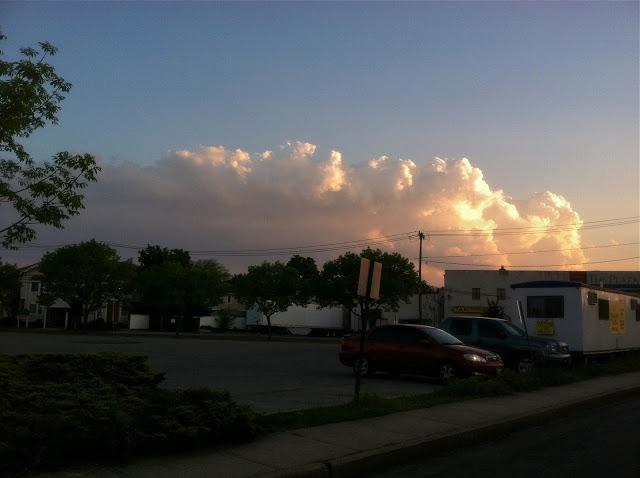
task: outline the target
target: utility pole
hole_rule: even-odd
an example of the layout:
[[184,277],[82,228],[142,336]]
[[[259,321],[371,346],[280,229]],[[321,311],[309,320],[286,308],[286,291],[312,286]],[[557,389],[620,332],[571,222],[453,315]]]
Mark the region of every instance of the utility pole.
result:
[[419,243],[419,292],[418,290],[419,305],[418,309],[419,315],[419,323],[423,323],[422,304],[422,243],[425,235],[422,231],[418,231]]

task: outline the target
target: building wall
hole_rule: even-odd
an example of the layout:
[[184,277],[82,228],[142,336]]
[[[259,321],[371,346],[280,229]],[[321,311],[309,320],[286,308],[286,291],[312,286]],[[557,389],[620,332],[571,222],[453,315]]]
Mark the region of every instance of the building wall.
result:
[[[484,315],[487,310],[487,300],[493,301],[498,300],[498,289],[504,289],[504,299],[499,300],[499,304],[504,308],[507,319],[518,322],[519,318],[516,303],[512,296],[511,285],[523,282],[552,280],[557,281],[575,281],[599,286],[602,281],[604,286],[613,289],[632,290],[635,283],[640,291],[640,271],[547,271],[525,270],[445,270],[444,286],[444,316],[455,315]],[[473,296],[473,289],[480,289],[480,296]]]

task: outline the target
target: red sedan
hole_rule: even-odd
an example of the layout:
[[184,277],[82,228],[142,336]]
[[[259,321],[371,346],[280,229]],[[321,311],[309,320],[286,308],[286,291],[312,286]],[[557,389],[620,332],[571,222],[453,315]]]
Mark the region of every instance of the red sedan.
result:
[[457,377],[466,376],[476,373],[494,375],[499,374],[504,366],[500,357],[495,353],[482,349],[466,346],[460,341],[445,331],[433,327],[417,325],[386,325],[373,328],[367,331],[363,357],[358,360],[361,334],[343,337],[339,356],[341,363],[354,368],[354,372],[369,375],[377,371],[419,374],[439,377],[442,382],[447,383]]

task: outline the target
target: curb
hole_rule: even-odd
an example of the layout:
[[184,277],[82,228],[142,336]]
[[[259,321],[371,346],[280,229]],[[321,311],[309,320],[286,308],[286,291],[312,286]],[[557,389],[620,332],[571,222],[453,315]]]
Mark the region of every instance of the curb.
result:
[[309,464],[302,467],[281,470],[261,476],[269,478],[337,478],[361,477],[388,467],[425,456],[426,453],[440,453],[455,447],[469,446],[481,440],[501,438],[523,427],[530,427],[546,421],[573,413],[585,411],[610,400],[630,397],[640,393],[640,383],[617,391],[603,393],[589,398],[576,400],[548,409],[516,416],[503,422],[486,424],[464,430],[403,443],[398,445],[392,445],[338,457],[327,461]]
[[[266,335],[216,335],[182,334],[177,336],[173,333],[159,334],[140,332],[142,333],[130,332],[101,332],[95,331],[84,333],[61,331],[20,331],[9,329],[0,329],[0,333],[6,333],[36,335],[44,336],[44,335],[67,336],[82,338],[87,337],[107,337],[112,338],[117,337],[158,338],[184,340],[218,340],[225,341],[268,342]],[[281,336],[273,336],[270,342],[276,342],[283,343],[287,342],[296,343],[321,343],[334,345],[340,343],[341,337],[331,337]]]

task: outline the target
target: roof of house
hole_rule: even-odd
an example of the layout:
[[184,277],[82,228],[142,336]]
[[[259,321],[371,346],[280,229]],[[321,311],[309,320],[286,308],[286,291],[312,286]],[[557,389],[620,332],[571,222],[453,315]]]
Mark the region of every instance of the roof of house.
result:
[[625,295],[636,297],[640,297],[640,294],[622,290],[603,288],[596,286],[573,281],[532,281],[528,282],[524,282],[510,285],[512,289],[531,288],[584,288]]

